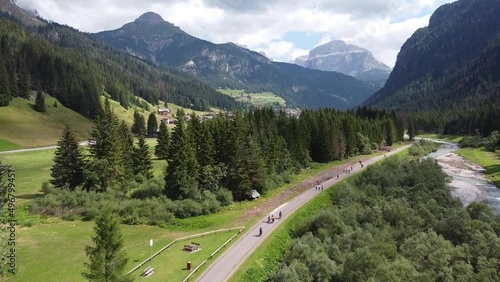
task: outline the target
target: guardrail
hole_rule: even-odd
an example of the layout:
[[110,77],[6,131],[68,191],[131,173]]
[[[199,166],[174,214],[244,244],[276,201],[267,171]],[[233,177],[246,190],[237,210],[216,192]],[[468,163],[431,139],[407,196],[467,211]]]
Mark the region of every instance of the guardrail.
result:
[[[155,253],[126,273],[126,275],[127,275],[135,271],[141,267],[153,258],[157,256],[165,250],[167,249],[174,244],[180,241],[189,240],[195,238],[203,237],[208,235],[215,234],[223,232],[229,232],[235,230],[240,229],[236,235],[240,233],[246,227],[233,227],[235,228],[223,229],[218,230],[197,234],[183,237],[175,239],[170,243],[165,246]],[[197,270],[201,265],[196,268]],[[219,247],[218,252],[220,248]]]
[[[232,230],[240,228],[240,230],[234,235],[229,239],[215,251],[210,255],[209,259],[212,259],[221,249],[225,247],[238,235],[246,228],[244,227],[240,227],[236,228],[233,228]],[[200,267],[205,265],[207,261],[208,260],[204,260],[201,264],[194,269],[183,281],[183,282],[187,282],[199,269]]]

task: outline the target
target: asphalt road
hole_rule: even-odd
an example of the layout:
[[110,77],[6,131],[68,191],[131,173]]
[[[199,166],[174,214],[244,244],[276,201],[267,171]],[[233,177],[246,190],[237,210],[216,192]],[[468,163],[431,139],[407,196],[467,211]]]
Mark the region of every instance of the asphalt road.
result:
[[[235,272],[239,267],[259,246],[281,223],[285,219],[318,194],[325,192],[316,190],[315,187],[311,187],[310,189],[272,211],[271,215],[274,215],[275,219],[274,223],[267,223],[267,215],[261,221],[252,227],[236,242],[229,248],[212,264],[207,268],[197,280],[199,282],[220,282],[227,281]],[[350,174],[344,173],[340,174],[338,179],[335,177],[321,184],[326,189],[340,181],[364,169],[358,163],[353,166],[353,170]],[[363,164],[365,168],[369,165],[377,162],[384,158],[384,154],[364,161]],[[407,145],[385,155],[391,155],[401,151],[411,146]],[[263,235],[259,238],[259,229],[261,226],[263,230]],[[282,218],[278,220],[278,215],[281,210]]]

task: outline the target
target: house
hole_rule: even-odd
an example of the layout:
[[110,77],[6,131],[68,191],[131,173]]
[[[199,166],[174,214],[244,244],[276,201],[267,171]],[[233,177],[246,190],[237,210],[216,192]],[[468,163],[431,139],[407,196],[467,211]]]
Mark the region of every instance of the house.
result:
[[167,108],[159,108],[158,110],[158,114],[161,115],[166,115],[170,113],[170,110]]

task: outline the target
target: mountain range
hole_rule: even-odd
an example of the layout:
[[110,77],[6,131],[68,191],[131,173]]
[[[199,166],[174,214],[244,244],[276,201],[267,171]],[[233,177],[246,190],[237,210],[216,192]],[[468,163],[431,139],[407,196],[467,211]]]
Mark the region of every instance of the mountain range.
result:
[[404,43],[399,54],[394,68],[384,87],[366,101],[363,105],[381,108],[401,109],[407,111],[416,111],[433,110],[438,111],[442,114],[446,111],[454,111],[459,114],[480,107],[496,105],[500,105],[500,16],[500,0],[460,0],[449,4],[443,5],[434,12],[430,19],[428,27],[419,29]]
[[316,47],[310,51],[308,55],[302,56],[295,59],[295,63],[306,68],[328,71],[334,71],[355,77],[359,80],[373,83],[376,87],[381,88],[385,83],[391,71],[391,68],[374,58],[373,54],[367,50],[351,44],[347,44],[341,40],[335,40]]
[[215,88],[244,89],[251,92],[258,92],[269,91],[284,98],[290,106],[314,108],[321,107],[331,107],[339,109],[346,109],[355,107],[375,92],[376,88],[370,83],[360,81],[350,76],[336,72],[325,72],[303,68],[292,64],[274,62],[261,54],[232,43],[216,44],[191,36],[176,26],[164,20],[159,15],[152,12],[147,12],[132,22],[124,25],[119,29],[91,34],[92,38],[105,42],[118,49],[162,67],[177,69],[193,75]]

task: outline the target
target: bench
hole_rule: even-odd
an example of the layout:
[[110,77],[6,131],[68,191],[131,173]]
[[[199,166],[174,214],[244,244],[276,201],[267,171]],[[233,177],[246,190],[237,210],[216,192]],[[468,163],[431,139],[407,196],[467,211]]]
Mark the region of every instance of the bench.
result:
[[154,272],[154,271],[153,267],[149,266],[144,270],[143,275],[144,277],[148,277],[152,275]]
[[199,243],[191,242],[191,244],[196,246],[198,247],[201,245]]

